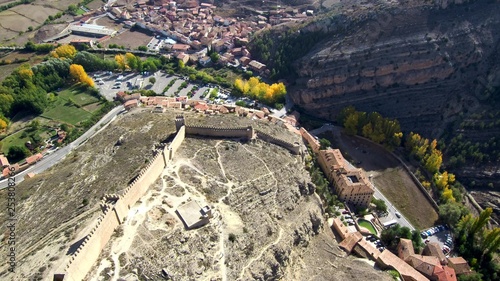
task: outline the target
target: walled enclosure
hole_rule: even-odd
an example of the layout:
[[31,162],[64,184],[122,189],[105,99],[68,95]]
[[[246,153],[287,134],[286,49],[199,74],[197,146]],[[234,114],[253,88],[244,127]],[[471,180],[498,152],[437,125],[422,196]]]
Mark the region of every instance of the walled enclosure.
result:
[[[112,194],[106,194],[100,204],[103,212],[97,220],[96,224],[77,249],[70,258],[69,262],[58,269],[54,275],[53,280],[83,280],[97,260],[102,250],[110,239],[116,227],[124,222],[129,209],[145,194],[151,184],[155,182],[162,172],[172,159],[185,138],[185,134],[215,137],[244,138],[249,140],[254,138],[254,131],[253,126],[232,128],[220,128],[209,126],[191,126],[185,125],[184,116],[178,116],[175,120],[177,132],[175,137],[168,147],[156,151],[149,163],[140,173],[137,177],[124,191],[122,195]],[[260,131],[256,131],[256,136],[267,142],[282,146],[295,154],[301,154],[300,146],[298,143],[292,144],[286,141],[279,139]]]
[[101,207],[102,213],[93,229],[89,233],[75,252],[71,257],[68,263],[64,268],[60,268],[59,273],[54,274],[54,280],[83,280],[97,260],[101,252],[111,237],[116,227],[121,224],[125,220],[128,211],[146,192],[150,185],[154,183],[173,156],[184,140],[185,134],[185,130],[182,126],[169,146],[157,151],[146,167],[142,170],[134,181],[126,188],[121,196],[115,194],[105,195],[101,203]]

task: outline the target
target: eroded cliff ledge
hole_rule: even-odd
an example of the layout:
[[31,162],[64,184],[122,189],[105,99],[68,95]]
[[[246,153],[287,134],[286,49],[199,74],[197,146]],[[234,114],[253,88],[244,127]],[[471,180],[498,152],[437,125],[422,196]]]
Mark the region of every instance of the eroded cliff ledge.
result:
[[322,19],[303,28],[302,32],[321,30],[328,35],[309,53],[293,64],[299,77],[289,92],[294,103],[306,111],[319,117],[332,120],[343,107],[353,105],[359,110],[379,112],[385,116],[397,118],[405,131],[416,131],[428,137],[439,137],[447,125],[465,113],[477,111],[482,107],[483,95],[486,89],[499,81],[500,73],[493,67],[500,62],[497,54],[499,50],[500,5],[498,1],[479,0],[469,4],[450,5],[449,1],[437,1],[433,4],[419,3],[394,3],[383,1],[339,10],[339,14]]

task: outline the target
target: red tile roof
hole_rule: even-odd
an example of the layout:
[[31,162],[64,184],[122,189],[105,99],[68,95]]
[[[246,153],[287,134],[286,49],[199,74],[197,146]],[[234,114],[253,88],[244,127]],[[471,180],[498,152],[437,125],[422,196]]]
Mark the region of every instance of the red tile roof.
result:
[[43,155],[41,153],[37,153],[37,154],[31,156],[27,158],[26,159],[27,164],[31,165],[37,162],[42,158],[43,158]]
[[443,266],[437,265],[434,269],[433,275],[437,280],[438,281],[455,281],[457,280],[456,276],[455,271],[454,269],[447,266]]
[[4,155],[0,155],[0,168],[5,166],[9,166],[10,164],[8,160]]
[[20,167],[19,164],[15,163],[17,164],[11,165],[10,166],[3,169],[2,174],[4,177],[8,177],[10,172],[10,169],[8,169],[14,167],[14,172],[15,172],[19,171]]
[[448,258],[448,265],[454,269],[457,275],[460,274],[468,274],[472,272],[466,260],[462,257],[455,257],[451,258]]

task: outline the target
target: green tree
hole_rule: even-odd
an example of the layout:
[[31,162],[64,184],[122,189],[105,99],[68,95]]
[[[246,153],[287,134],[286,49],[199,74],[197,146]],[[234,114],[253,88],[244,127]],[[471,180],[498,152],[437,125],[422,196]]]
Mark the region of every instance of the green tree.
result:
[[356,135],[358,131],[359,118],[358,114],[355,113],[350,115],[346,118],[344,125],[345,130],[348,135]]
[[219,57],[220,57],[218,53],[214,52],[210,54],[211,61],[214,63],[217,63],[219,59]]
[[70,14],[75,15],[76,15],[76,13],[78,9],[78,7],[76,5],[72,4],[68,6],[67,10]]
[[447,203],[439,205],[439,217],[440,219],[443,223],[453,227],[456,225],[461,218],[469,213],[468,209],[461,204],[460,203],[452,202],[447,202]]
[[0,114],[7,115],[7,116],[10,114],[11,108],[14,102],[14,99],[12,95],[8,93],[2,93],[2,90],[0,86]]
[[149,81],[151,84],[155,84],[156,80],[156,78],[155,77],[151,77],[150,76]]
[[331,142],[328,139],[322,138],[319,141],[320,145],[320,149],[323,150],[327,149],[331,146]]
[[387,206],[384,200],[380,199],[372,198],[371,203],[373,203],[374,204],[377,211],[384,212],[384,213],[387,212]]
[[15,163],[25,158],[30,155],[30,152],[26,147],[22,146],[11,146],[9,149],[7,156],[11,162]]

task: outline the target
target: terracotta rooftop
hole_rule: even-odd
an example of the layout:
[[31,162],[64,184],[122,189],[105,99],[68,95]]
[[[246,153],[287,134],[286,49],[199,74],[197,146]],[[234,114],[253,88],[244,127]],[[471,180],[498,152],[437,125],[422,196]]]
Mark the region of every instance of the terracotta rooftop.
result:
[[352,232],[354,233],[349,233],[346,238],[339,243],[339,247],[340,247],[346,251],[346,252],[350,253],[357,244],[362,238],[362,237],[361,233],[357,232]]
[[379,256],[377,260],[378,265],[384,268],[392,268],[396,270],[400,273],[404,280],[425,281],[430,280],[427,278],[408,264],[392,253],[388,250],[384,250]]
[[397,250],[398,250],[398,257],[405,261],[408,261],[411,256],[411,255],[415,254],[415,253],[412,240],[401,238],[400,239]]
[[36,163],[37,162],[42,158],[43,158],[43,155],[41,153],[37,153],[37,154],[31,156],[27,158],[26,159],[27,164],[31,165],[32,164]]
[[415,255],[415,254],[411,256],[410,257],[407,262],[417,270],[423,274],[428,277],[432,276],[436,266],[441,266],[438,258],[437,257],[429,256]]
[[454,269],[456,274],[458,275],[461,274],[468,274],[472,272],[466,260],[462,257],[451,257],[453,258],[448,258],[448,265]]
[[0,168],[2,167],[9,166],[10,164],[8,160],[5,156],[0,154]]
[[433,256],[438,258],[441,264],[445,265],[447,262],[446,258],[439,244],[434,242],[430,242],[429,244],[428,242],[423,251],[423,255]]
[[10,172],[10,169],[8,168],[14,168],[14,172],[15,172],[19,171],[20,167],[19,164],[15,163],[17,164],[10,165],[9,167],[5,167],[2,172],[2,174],[4,177],[8,177]]
[[455,281],[457,280],[456,276],[455,271],[453,268],[446,266],[437,265],[434,270],[433,275],[434,279],[438,281]]

